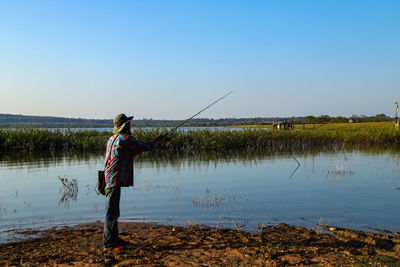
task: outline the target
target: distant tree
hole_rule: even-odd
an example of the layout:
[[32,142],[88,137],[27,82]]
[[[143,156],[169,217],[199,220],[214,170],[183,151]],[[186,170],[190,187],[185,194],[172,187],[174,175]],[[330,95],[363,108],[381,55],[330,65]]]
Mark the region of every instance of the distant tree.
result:
[[342,116],[337,116],[339,117],[331,118],[329,122],[332,123],[347,123],[348,121],[348,119]]
[[383,114],[376,114],[375,119],[376,122],[384,122],[389,121],[389,117],[382,113]]
[[331,119],[331,117],[327,115],[322,115],[316,118],[318,123],[328,123]]
[[316,123],[317,121],[316,117],[312,116],[307,116],[304,120],[305,123]]

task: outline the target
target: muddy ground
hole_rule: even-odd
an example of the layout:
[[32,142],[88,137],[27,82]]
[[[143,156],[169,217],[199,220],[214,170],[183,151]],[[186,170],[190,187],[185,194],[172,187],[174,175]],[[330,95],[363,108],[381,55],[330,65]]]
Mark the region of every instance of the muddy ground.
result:
[[236,230],[211,228],[194,226],[186,227],[167,226],[139,223],[120,223],[120,237],[132,244],[128,249],[120,252],[104,252],[102,244],[102,222],[93,223],[44,231],[36,238],[32,238],[12,243],[0,244],[0,266],[16,265],[21,266],[52,266],[56,265],[65,266],[69,265],[86,266],[138,266],[142,265],[151,266],[287,266],[291,265],[344,266],[400,266],[400,234],[385,231],[370,233],[326,226],[321,227],[330,233],[320,233],[309,229],[281,224],[274,226],[260,227],[259,234],[252,234]]

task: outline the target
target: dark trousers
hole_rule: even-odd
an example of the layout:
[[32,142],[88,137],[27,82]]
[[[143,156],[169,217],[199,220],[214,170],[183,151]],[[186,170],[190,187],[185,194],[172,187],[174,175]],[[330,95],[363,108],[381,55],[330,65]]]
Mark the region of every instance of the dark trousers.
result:
[[118,187],[108,188],[105,190],[106,194],[106,213],[104,225],[103,239],[104,241],[104,248],[109,248],[115,246],[119,243],[118,230],[118,223],[117,221],[120,215],[120,211],[119,206],[121,193],[121,189],[118,185]]

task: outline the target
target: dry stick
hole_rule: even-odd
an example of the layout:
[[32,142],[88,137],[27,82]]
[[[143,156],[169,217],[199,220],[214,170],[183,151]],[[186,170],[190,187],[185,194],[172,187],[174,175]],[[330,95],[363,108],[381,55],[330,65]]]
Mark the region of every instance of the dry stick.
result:
[[291,155],[295,160],[298,164],[299,167],[301,165],[294,155],[293,156],[293,152],[292,151]]
[[289,178],[291,178],[300,166],[301,165],[294,155],[293,156],[293,152],[291,152],[291,156],[294,158],[298,165],[292,173]]

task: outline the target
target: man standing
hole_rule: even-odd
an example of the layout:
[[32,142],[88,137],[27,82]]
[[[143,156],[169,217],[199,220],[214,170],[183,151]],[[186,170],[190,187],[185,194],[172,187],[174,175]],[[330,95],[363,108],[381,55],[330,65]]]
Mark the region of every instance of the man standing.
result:
[[126,242],[119,238],[118,233],[118,220],[120,213],[119,207],[121,191],[121,187],[133,186],[133,164],[134,156],[142,152],[152,150],[156,143],[163,138],[163,135],[158,136],[153,141],[143,142],[136,140],[131,134],[131,121],[134,116],[128,117],[124,114],[118,114],[114,120],[114,134],[108,141],[107,145],[104,172],[105,170],[106,213],[104,225],[104,250],[109,251],[113,250],[118,251],[122,249]]

